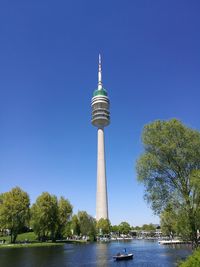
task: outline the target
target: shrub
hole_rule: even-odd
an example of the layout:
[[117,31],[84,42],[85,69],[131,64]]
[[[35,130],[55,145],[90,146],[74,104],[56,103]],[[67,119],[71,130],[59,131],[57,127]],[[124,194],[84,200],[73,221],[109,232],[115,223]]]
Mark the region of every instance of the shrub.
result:
[[199,267],[200,265],[200,249],[197,250],[190,256],[188,258],[185,262],[183,262],[178,266],[181,267]]

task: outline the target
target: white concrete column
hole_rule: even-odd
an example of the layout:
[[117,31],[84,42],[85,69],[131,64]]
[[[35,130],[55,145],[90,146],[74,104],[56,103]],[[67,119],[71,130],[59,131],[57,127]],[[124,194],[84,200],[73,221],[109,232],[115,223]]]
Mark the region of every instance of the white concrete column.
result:
[[107,191],[106,173],[105,158],[104,138],[104,129],[102,128],[98,128],[98,145],[97,150],[98,148],[97,155],[97,186],[96,205],[96,217],[97,221],[102,218],[107,219],[108,219],[108,210]]

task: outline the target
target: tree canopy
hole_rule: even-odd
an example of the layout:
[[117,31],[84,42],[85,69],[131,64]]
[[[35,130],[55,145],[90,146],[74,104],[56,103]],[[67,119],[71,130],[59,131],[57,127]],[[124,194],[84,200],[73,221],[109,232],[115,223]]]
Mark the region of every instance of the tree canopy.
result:
[[163,212],[162,212],[160,217],[161,223],[162,234],[166,236],[169,236],[173,238],[173,237],[177,231],[177,223],[178,217],[176,211],[174,209],[173,204],[172,206],[170,202],[168,205]]
[[77,216],[78,215],[73,215],[72,218],[71,222],[71,226],[72,234],[79,236],[80,234],[80,227],[79,220]]
[[47,192],[44,192],[36,199],[36,203],[32,205],[31,212],[31,224],[35,233],[38,235],[38,240],[45,240],[49,237],[53,242],[57,237],[62,238],[65,232],[65,228],[71,216],[72,212],[72,206],[68,200],[63,197],[61,197],[58,202],[56,195],[52,195]]
[[50,237],[53,241],[55,239],[57,222],[58,222],[58,212],[57,205],[58,205],[56,196],[55,195],[51,195],[47,192],[43,192],[36,200],[36,203],[32,205],[31,212],[31,224],[35,233],[38,235],[38,239],[40,240],[44,240]]
[[128,234],[131,229],[130,224],[126,222],[121,222],[119,225],[119,230],[121,234]]
[[24,227],[28,225],[28,223],[30,215],[29,211],[30,201],[28,194],[18,187],[14,187],[11,191],[1,194],[0,199],[0,228],[10,230],[11,239],[11,243],[15,243],[17,236]]
[[142,230],[147,231],[155,231],[156,229],[156,227],[152,224],[143,224],[143,226],[141,228]]
[[79,223],[80,229],[80,233],[85,236],[89,236],[90,238],[90,240],[94,240],[96,235],[96,222],[94,218],[88,214],[87,213],[86,211],[79,211],[77,215],[77,216]]
[[109,234],[111,229],[111,224],[109,220],[107,219],[102,218],[97,222],[96,229],[97,227],[97,232],[101,234]]
[[62,238],[67,230],[68,233],[68,223],[71,218],[73,208],[71,204],[68,200],[63,197],[61,197],[58,202],[58,215],[57,230],[56,237],[58,238]]
[[142,154],[137,162],[137,167],[138,180],[144,183],[146,191],[145,197],[152,207],[155,213],[159,214],[165,210],[170,202],[179,213],[179,209],[184,214],[187,225],[190,229],[189,231],[191,240],[198,244],[197,236],[196,233],[200,226],[197,220],[199,218],[199,214],[200,194],[199,196],[200,178],[199,172],[200,168],[200,134],[198,131],[188,128],[179,121],[175,119],[167,121],[156,121],[145,126],[144,129],[142,138],[144,146],[144,153]]

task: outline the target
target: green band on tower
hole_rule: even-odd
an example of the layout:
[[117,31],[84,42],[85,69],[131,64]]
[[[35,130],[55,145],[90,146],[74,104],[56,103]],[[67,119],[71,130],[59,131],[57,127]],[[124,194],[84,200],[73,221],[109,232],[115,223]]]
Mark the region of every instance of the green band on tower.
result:
[[99,96],[100,95],[107,96],[107,92],[103,87],[101,90],[97,89],[94,91],[93,96]]

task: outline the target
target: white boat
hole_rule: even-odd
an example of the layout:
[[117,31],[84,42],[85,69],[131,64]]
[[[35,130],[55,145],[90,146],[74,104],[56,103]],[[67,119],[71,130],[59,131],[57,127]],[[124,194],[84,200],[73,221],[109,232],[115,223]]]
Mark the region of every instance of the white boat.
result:
[[131,253],[127,253],[123,254],[119,253],[115,256],[112,257],[117,261],[126,260],[133,259],[133,254]]
[[159,240],[158,243],[162,245],[167,245],[178,244],[182,244],[187,243],[185,241],[177,240]]

